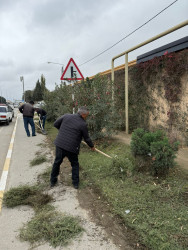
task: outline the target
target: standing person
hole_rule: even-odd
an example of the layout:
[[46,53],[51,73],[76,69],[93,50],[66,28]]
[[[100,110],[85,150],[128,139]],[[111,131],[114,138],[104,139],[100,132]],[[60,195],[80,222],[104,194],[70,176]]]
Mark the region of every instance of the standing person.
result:
[[[42,127],[44,130],[46,118],[47,113],[44,109],[40,108],[37,108],[35,109],[37,113],[40,118],[40,120],[42,123]],[[39,123],[39,124],[41,128],[41,123]]]
[[78,189],[79,183],[79,166],[78,157],[80,146],[81,141],[83,136],[85,141],[88,145],[93,151],[95,150],[94,145],[88,134],[88,131],[86,121],[85,121],[89,113],[86,107],[79,107],[77,114],[66,114],[59,118],[55,121],[54,125],[59,131],[59,132],[55,140],[56,150],[56,155],[52,169],[50,183],[51,181],[51,187],[55,186],[57,182],[57,177],[59,174],[60,166],[63,161],[64,157],[68,158],[71,164],[72,168],[72,183],[75,189]]
[[32,101],[28,102],[30,103],[26,103],[21,106],[20,106],[19,110],[22,114],[23,112],[23,118],[25,130],[27,134],[28,137],[30,137],[30,132],[28,126],[30,124],[32,131],[32,136],[36,136],[35,131],[35,127],[33,119],[34,115],[34,110],[35,112],[34,106],[33,108],[34,102]]

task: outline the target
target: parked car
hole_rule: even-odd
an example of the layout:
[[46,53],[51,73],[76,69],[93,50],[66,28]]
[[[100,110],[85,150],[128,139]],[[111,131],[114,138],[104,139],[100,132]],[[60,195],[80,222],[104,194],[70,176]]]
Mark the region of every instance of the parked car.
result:
[[8,125],[10,124],[8,123],[12,121],[12,108],[9,106],[5,104],[0,104],[0,122],[3,122],[7,124]]

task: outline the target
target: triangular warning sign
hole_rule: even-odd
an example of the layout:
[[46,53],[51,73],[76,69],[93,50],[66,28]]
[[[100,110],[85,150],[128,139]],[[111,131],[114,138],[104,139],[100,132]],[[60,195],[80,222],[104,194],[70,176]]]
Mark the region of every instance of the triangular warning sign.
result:
[[73,58],[70,58],[70,59],[61,77],[61,80],[80,80],[84,79],[84,78],[78,67],[74,61]]

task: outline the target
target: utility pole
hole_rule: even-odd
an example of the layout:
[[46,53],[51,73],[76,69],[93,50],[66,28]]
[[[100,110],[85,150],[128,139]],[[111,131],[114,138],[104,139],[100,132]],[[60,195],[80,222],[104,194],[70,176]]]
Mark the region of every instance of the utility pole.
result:
[[[49,64],[55,64],[62,65],[61,70],[61,76],[63,74],[64,70],[64,64],[53,62],[46,62]],[[62,80],[61,83],[63,82]]]
[[24,85],[24,77],[22,76],[20,76],[20,80],[23,84],[23,97],[25,103],[25,98]]

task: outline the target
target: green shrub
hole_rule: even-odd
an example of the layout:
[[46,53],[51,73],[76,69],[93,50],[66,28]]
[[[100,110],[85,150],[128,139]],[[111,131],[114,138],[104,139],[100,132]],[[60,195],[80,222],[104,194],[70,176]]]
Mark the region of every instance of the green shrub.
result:
[[178,142],[173,142],[175,143],[171,144],[170,143],[164,132],[159,130],[155,132],[148,132],[143,130],[145,129],[137,128],[133,133],[131,140],[131,150],[134,156],[138,159],[139,159],[139,163],[138,165],[144,168],[144,167],[150,170],[153,175],[167,175],[169,171],[169,168],[171,168],[175,166],[176,151],[178,150]]
[[149,155],[151,154],[151,150],[150,147],[152,142],[158,141],[164,138],[164,132],[159,130],[155,132],[147,132],[143,129],[142,128],[138,128],[133,132],[131,140],[131,150],[132,152],[135,156],[140,155]]
[[72,87],[67,85],[64,83],[63,83],[58,86],[59,85],[56,85],[55,90],[51,92],[46,92],[44,98],[45,105],[44,109],[48,112],[47,119],[48,121],[52,121],[53,122],[59,117],[66,113],[72,113],[73,108],[72,95]]
[[151,153],[153,161],[152,162],[152,170],[153,170],[155,175],[164,175],[168,174],[169,168],[171,168],[175,166],[175,162],[174,160],[176,157],[176,153],[174,149],[173,149],[174,147],[169,144],[168,138],[164,138],[163,140],[151,143]]
[[133,132],[131,139],[131,145],[130,143],[132,154],[133,152],[134,156],[141,155],[147,155],[149,152],[149,146],[147,142],[143,139],[145,133],[144,129],[140,128],[139,128]]
[[87,106],[90,111],[90,114],[87,120],[90,135],[92,139],[97,139],[109,136],[120,126],[120,122],[119,115],[115,106],[112,101],[112,87],[111,89],[112,84],[107,78],[103,77],[96,76],[93,80],[87,80],[79,84],[75,85],[74,89],[75,93],[75,106],[76,110],[79,106]]

